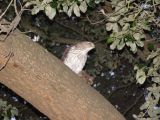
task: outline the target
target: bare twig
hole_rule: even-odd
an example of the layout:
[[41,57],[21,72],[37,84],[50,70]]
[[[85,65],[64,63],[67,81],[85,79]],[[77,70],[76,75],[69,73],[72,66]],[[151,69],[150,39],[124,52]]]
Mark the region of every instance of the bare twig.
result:
[[78,43],[83,41],[84,40],[79,40],[66,38],[62,37],[57,37],[54,39],[52,39],[53,41],[58,43],[65,44],[69,44],[70,45]]
[[128,87],[135,83],[136,82],[132,82],[126,85],[123,85],[119,87],[115,88],[117,89],[115,90],[109,95],[108,99],[112,97],[113,94],[117,91]]
[[91,21],[88,16],[86,16],[88,21],[91,22],[89,23],[93,25],[102,23],[106,20],[105,19],[99,20],[101,21],[93,22]]
[[4,12],[1,14],[0,19],[2,19],[2,18],[5,14],[11,5],[13,1],[14,0],[11,0],[11,1],[8,5]]
[[15,30],[19,23],[21,19],[21,16],[24,10],[22,6],[20,13],[19,11],[18,13],[16,2],[16,0],[14,0],[14,7],[16,15],[16,16],[12,22],[11,22],[9,26],[10,26],[8,29],[7,33],[4,39],[5,40],[8,36],[10,34]]
[[59,22],[55,20],[56,23],[68,29],[69,29],[74,32],[80,35],[86,39],[89,40],[88,36],[84,35],[82,32],[78,31],[77,30],[66,25],[62,24]]
[[94,44],[101,43],[99,42],[106,41],[106,37],[105,39],[98,40],[94,42]]
[[143,94],[140,94],[133,104],[132,104],[122,113],[124,116],[134,107],[143,96]]
[[[9,54],[6,56],[7,59],[6,62],[0,67],[0,71],[4,69],[7,64],[9,62],[10,59],[13,56],[13,52],[10,51]],[[8,58],[7,57],[8,57]]]

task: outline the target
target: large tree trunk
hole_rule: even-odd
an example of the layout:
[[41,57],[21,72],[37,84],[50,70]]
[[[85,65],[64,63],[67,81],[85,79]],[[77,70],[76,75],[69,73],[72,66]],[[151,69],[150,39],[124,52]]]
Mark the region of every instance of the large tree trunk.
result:
[[37,44],[32,42],[29,38],[22,34],[17,31],[15,31],[12,35],[7,38],[4,42],[0,42],[0,65],[3,66],[7,61],[9,57],[9,51],[13,52],[13,54],[10,58],[7,64],[0,72],[0,82],[7,86],[30,103],[40,111],[46,115],[52,120],[124,120],[124,117],[103,97],[95,90],[89,86],[75,74],[69,69],[59,60],[51,54],[46,50]]

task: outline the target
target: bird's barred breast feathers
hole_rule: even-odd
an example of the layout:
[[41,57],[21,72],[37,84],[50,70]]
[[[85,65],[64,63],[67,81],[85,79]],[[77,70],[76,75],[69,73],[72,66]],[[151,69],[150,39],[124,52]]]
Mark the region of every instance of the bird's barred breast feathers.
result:
[[79,73],[80,73],[85,65],[87,58],[87,53],[95,47],[93,43],[91,42],[84,41],[86,42],[82,42],[75,44],[77,45],[72,46],[68,49],[64,58],[63,59],[64,64],[68,66],[71,70],[78,74]]

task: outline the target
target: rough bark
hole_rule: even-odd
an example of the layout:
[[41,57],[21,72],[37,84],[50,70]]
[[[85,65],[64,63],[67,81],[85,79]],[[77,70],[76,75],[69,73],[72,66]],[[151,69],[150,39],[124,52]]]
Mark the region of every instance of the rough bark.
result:
[[0,72],[0,82],[7,86],[30,103],[36,108],[47,116],[52,120],[124,120],[125,118],[103,97],[95,90],[89,86],[68,68],[59,60],[51,54],[46,50],[37,44],[32,42],[29,38],[22,34],[21,35],[17,30],[12,35],[7,38],[4,42],[0,42],[0,65],[4,66],[9,57],[8,55],[10,51],[14,53],[13,54],[7,64]]

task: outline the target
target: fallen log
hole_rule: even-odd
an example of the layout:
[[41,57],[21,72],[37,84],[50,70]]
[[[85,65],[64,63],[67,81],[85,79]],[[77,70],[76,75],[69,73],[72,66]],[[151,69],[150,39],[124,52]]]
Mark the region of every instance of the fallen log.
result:
[[[79,77],[68,68],[58,59],[53,55],[36,43],[33,42],[27,37],[16,30],[4,41],[0,43],[0,63],[1,67],[0,76],[0,82],[12,90],[26,100],[41,112],[48,116],[52,120],[126,120],[108,101],[95,90],[88,85]],[[3,39],[3,36],[0,36],[0,39]]]

